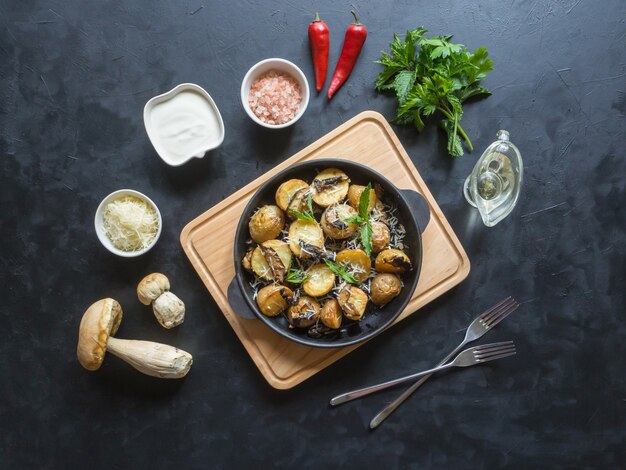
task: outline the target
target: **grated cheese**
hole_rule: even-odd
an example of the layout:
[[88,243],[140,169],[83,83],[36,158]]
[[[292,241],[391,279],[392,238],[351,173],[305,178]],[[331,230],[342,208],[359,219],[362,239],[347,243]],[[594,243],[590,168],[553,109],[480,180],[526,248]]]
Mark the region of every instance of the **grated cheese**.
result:
[[158,231],[159,223],[156,211],[148,202],[134,196],[123,196],[107,204],[103,213],[103,228],[106,235],[116,248],[126,252],[138,251],[147,247],[154,241]]

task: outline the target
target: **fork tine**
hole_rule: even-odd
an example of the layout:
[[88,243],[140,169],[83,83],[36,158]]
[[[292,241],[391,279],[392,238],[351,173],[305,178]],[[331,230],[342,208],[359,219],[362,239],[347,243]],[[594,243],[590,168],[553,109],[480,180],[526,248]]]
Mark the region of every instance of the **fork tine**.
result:
[[499,309],[506,304],[507,304],[512,300],[512,296],[509,296],[504,299],[487,310],[480,315],[480,318],[484,320],[491,314],[495,311]]
[[473,352],[477,353],[499,347],[508,346],[514,345],[513,341],[510,340],[508,341],[492,343],[476,346],[472,348]]
[[498,304],[493,307],[486,312],[482,316],[481,314],[481,319],[485,322],[489,321],[496,315],[502,311],[508,309],[511,305],[516,303],[515,299],[509,296]]
[[478,362],[482,363],[507,357],[512,356],[516,354],[516,352],[513,348],[513,350],[506,353],[504,353],[484,358],[477,359]]
[[505,318],[519,307],[519,304],[515,301],[507,307],[507,308],[501,311],[496,313],[486,320],[484,320],[486,326],[491,327],[495,326],[498,323]]
[[507,352],[515,351],[515,346],[511,346],[507,347],[504,347],[477,354],[473,354],[476,359],[485,359],[489,357],[493,356]]
[[515,348],[514,342],[510,341],[511,342],[498,343],[490,344],[480,348],[476,348],[473,352],[474,356],[486,355],[496,353],[502,350],[513,348]]

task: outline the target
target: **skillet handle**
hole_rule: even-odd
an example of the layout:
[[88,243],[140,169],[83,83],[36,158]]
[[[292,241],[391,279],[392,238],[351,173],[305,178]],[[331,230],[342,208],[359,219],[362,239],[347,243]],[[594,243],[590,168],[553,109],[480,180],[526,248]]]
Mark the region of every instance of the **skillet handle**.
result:
[[246,302],[240,289],[238,285],[235,277],[234,276],[228,287],[227,291],[227,295],[228,301],[231,307],[236,314],[240,317],[246,319],[258,319],[254,313]]
[[428,203],[422,195],[415,190],[401,189],[400,191],[409,204],[410,208],[416,219],[421,233],[423,234],[430,220],[430,209]]

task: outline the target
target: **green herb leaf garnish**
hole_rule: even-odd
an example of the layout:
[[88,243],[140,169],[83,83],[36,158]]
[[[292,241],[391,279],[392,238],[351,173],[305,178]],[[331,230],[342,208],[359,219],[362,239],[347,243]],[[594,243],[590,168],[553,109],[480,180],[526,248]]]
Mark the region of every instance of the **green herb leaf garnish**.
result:
[[347,271],[345,266],[336,263],[328,259],[323,260],[333,273],[340,277],[347,282],[353,284],[358,284],[359,282],[354,275]]
[[307,199],[307,203],[308,209],[305,213],[301,212],[294,209],[289,209],[289,213],[301,220],[306,220],[314,222],[317,222],[315,218],[314,213],[312,202],[312,196],[313,195],[309,194]]
[[368,183],[363,191],[360,196],[359,203],[359,216],[366,221],[369,220],[369,207],[371,187],[371,183]]
[[295,284],[299,284],[303,282],[309,278],[310,276],[308,275],[303,271],[299,269],[290,269],[290,270],[285,279],[287,282]]
[[373,250],[372,245],[372,228],[371,221],[367,220],[360,228],[360,234],[362,245],[363,243],[364,250],[368,256],[371,256]]
[[398,108],[393,121],[398,124],[413,124],[420,132],[425,128],[424,119],[438,112],[442,115],[440,125],[448,136],[447,149],[450,156],[462,156],[464,151],[461,139],[465,140],[470,151],[474,150],[472,143],[460,124],[463,113],[462,104],[472,96],[492,94],[479,84],[492,69],[493,63],[489,58],[485,47],[479,47],[473,53],[463,45],[451,43],[452,36],[440,36],[428,39],[422,36],[428,31],[421,26],[412,31],[407,31],[403,41],[395,33],[389,52],[383,52],[380,59],[376,62],[384,66],[375,83],[375,88],[379,91],[393,91],[398,101]]
[[370,182],[368,184],[360,195],[359,204],[359,214],[351,216],[343,221],[347,223],[354,223],[360,225],[359,233],[364,250],[369,257],[372,253],[372,226],[370,220],[369,205],[372,186]]

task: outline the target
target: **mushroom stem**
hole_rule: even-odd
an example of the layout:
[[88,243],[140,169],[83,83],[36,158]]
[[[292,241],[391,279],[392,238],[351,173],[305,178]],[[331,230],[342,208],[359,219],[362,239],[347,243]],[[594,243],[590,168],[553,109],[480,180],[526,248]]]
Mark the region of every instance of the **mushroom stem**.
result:
[[161,378],[175,379],[184,377],[188,372],[192,364],[192,356],[188,353],[175,347],[163,344],[153,342],[136,340],[124,340],[109,336],[107,344],[107,351],[115,355],[146,375]]

